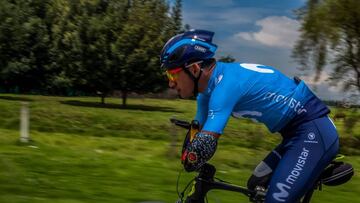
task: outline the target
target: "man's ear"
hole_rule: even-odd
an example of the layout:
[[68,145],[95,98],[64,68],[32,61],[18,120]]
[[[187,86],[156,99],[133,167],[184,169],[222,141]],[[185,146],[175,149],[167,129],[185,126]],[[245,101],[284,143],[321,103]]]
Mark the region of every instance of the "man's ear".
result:
[[192,72],[195,76],[199,71],[200,73],[200,70],[201,68],[199,64],[193,64],[192,68]]

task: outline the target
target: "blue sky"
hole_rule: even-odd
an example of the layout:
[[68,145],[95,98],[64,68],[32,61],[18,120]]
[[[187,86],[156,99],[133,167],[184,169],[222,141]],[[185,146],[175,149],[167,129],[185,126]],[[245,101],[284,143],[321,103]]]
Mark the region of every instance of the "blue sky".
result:
[[306,0],[183,0],[183,23],[188,24],[195,29],[201,29],[210,30],[215,32],[214,43],[218,45],[217,57],[228,55],[232,56],[239,62],[255,63],[269,65],[275,67],[284,73],[289,76],[299,76],[307,82],[319,97],[326,99],[335,98],[339,100],[343,98],[342,94],[338,89],[328,86],[325,81],[327,76],[326,70],[318,83],[312,82],[312,76],[311,72],[306,75],[297,69],[298,66],[291,57],[292,48],[299,36],[299,32],[300,22],[297,21],[293,11],[305,5]]

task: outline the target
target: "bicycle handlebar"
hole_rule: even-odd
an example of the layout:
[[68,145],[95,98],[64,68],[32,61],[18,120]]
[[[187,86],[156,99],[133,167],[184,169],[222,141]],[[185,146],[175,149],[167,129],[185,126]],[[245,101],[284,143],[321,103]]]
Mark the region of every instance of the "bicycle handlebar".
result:
[[172,119],[171,117],[170,122],[178,126],[186,129],[190,129],[191,128],[191,124],[190,123],[186,121],[180,120],[173,118]]

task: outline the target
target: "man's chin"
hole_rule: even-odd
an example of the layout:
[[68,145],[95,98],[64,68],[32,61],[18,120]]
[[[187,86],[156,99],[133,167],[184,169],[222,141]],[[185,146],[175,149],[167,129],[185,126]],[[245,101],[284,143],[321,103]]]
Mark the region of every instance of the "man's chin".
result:
[[193,96],[190,95],[190,96],[178,94],[178,97],[181,99],[189,99]]

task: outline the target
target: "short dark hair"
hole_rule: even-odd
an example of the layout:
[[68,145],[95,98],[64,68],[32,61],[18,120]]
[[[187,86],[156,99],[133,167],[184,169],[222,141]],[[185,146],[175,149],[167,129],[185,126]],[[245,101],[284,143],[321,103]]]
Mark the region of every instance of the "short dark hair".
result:
[[204,69],[210,68],[216,61],[216,59],[215,58],[212,58],[204,60],[201,64],[201,68]]

